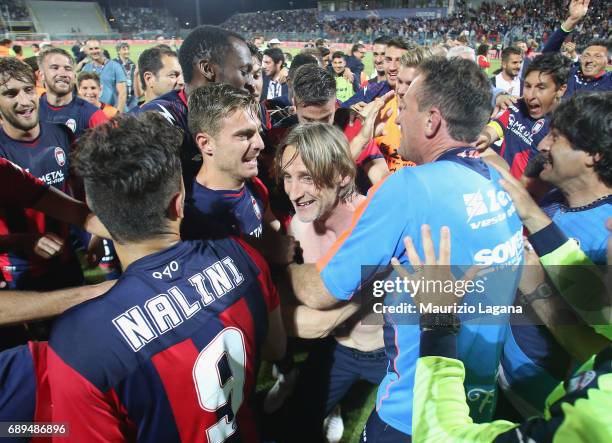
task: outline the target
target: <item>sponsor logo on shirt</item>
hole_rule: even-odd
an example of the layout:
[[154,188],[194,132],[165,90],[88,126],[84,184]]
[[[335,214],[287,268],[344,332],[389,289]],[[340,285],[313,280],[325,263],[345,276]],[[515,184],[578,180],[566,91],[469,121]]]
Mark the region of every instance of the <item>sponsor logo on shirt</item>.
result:
[[45,174],[39,177],[39,179],[46,183],[48,185],[60,184],[64,182],[64,174],[62,170],[57,170],[59,171],[53,171]]
[[[505,220],[512,215],[516,210],[509,196],[505,191],[492,189],[483,194],[479,189],[476,193],[463,194],[463,198],[468,218],[467,221],[472,229],[474,230],[494,225]],[[488,216],[483,218],[482,216]]]
[[523,235],[522,230],[518,230],[511,238],[504,242],[497,245],[490,249],[486,248],[482,249],[475,253],[474,258],[476,264],[488,266],[492,265],[501,264],[517,265],[520,264],[523,252]]
[[537,120],[532,128],[531,133],[533,135],[535,135],[544,127],[545,121],[544,119],[540,119],[538,120]]
[[508,129],[528,145],[531,146],[533,143],[533,137],[534,133],[523,124],[515,118],[514,114],[509,114]]

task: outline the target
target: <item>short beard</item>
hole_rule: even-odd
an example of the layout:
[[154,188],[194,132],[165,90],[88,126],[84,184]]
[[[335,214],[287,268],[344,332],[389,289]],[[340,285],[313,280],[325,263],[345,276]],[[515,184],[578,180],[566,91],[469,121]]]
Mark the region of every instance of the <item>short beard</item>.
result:
[[[3,119],[12,126],[17,129],[23,131],[29,131],[36,127],[39,123],[39,122],[38,118],[36,118],[33,124],[29,126],[25,126],[20,123],[12,114],[9,115],[1,114]],[[37,108],[34,112],[38,114],[38,110]]]

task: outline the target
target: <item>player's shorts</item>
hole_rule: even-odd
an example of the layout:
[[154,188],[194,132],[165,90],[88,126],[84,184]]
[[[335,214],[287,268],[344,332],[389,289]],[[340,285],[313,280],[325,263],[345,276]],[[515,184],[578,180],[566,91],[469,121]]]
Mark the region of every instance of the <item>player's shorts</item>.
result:
[[394,428],[382,420],[378,415],[376,410],[374,409],[367,421],[360,439],[360,443],[411,443],[412,439],[410,435],[404,433]]

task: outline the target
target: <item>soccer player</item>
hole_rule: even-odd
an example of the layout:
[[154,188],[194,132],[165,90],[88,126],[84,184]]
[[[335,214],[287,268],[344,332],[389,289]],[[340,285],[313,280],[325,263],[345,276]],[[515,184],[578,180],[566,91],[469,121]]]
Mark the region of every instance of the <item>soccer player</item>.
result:
[[342,102],[347,100],[354,95],[354,91],[358,89],[359,83],[353,80],[353,83],[349,82],[345,77],[345,71],[347,68],[347,64],[345,55],[342,51],[337,51],[332,54],[332,59],[331,64],[336,83],[336,98]]
[[125,272],[105,297],[82,304],[61,316],[54,325],[47,355],[49,384],[53,402],[52,421],[69,423],[71,440],[91,442],[136,440],[192,441],[259,441],[251,403],[260,358],[278,359],[284,354],[285,342],[277,295],[266,264],[258,254],[239,240],[230,238],[211,241],[180,241],[179,227],[183,214],[184,190],[178,151],[183,136],[155,112],[137,116],[119,116],[114,124],[97,127],[81,138],[75,168],[84,179],[88,201],[110,233]]
[[537,146],[548,133],[550,115],[559,104],[567,88],[567,79],[569,71],[569,60],[558,54],[550,53],[535,57],[525,70],[523,97],[488,124],[478,138],[475,145],[480,149],[484,149],[498,140],[503,139],[499,154],[508,164],[513,175],[517,178],[521,177],[528,163],[537,153]]
[[153,47],[142,52],[138,59],[138,75],[144,90],[144,104],[172,91],[180,91],[184,86],[184,82],[181,67],[178,61],[178,56],[176,52],[168,49],[157,47]]
[[[457,355],[458,342],[457,337],[464,327],[456,317],[440,324],[432,321],[429,313],[421,316],[420,353],[415,376],[415,394],[413,419],[414,441],[432,442],[447,441],[471,443],[488,442],[559,441],[586,442],[608,442],[612,437],[612,417],[609,399],[612,395],[609,382],[611,378],[612,348],[608,342],[566,382],[560,385],[547,399],[546,415],[531,418],[520,423],[498,420],[488,423],[474,423],[467,413],[468,409],[463,384],[465,373],[464,365]],[[424,261],[420,257],[412,240],[407,238],[405,244],[413,269],[423,268],[422,263],[429,263],[428,271],[410,275],[405,271],[401,274],[414,281],[424,277],[432,282],[454,277],[445,272],[451,261],[450,234],[447,228],[440,233],[438,258],[430,231],[425,227],[422,246]],[[454,297],[436,293],[422,294],[422,300],[443,308],[455,302]],[[547,303],[546,299],[540,302]]]
[[40,53],[38,62],[47,93],[40,98],[40,121],[52,123],[64,124],[78,137],[82,135],[85,130],[108,121],[106,114],[94,105],[74,94],[75,78],[74,61],[71,55],[63,49],[51,47]]
[[502,49],[501,66],[501,71],[490,79],[494,86],[501,89],[508,94],[518,97],[522,95],[522,83],[519,74],[523,61],[523,52],[520,48],[512,46]]
[[280,80],[281,74],[285,61],[284,54],[280,48],[270,48],[263,51],[262,69],[264,74],[263,81],[263,90],[262,99],[269,99],[284,98],[284,100],[288,102],[288,88],[287,83]]
[[[600,265],[605,264],[607,248],[605,223],[612,215],[612,176],[609,164],[612,158],[612,136],[608,111],[612,105],[612,93],[589,93],[583,92],[560,104],[552,117],[550,131],[538,146],[546,161],[539,177],[556,189],[543,200],[544,209],[564,236],[575,239],[591,262]],[[552,389],[564,378],[571,363],[570,357],[557,343],[544,327],[532,325],[512,325],[502,360],[503,382],[511,391],[511,395],[521,398],[532,410],[543,412],[545,399]],[[531,242],[538,245],[546,242],[551,234],[544,232],[532,237]],[[535,293],[529,300],[537,299],[539,295]]]
[[100,102],[99,98],[101,93],[102,88],[100,82],[100,78],[98,74],[94,72],[80,72],[77,76],[77,90],[80,97],[102,110],[109,120],[119,113],[118,109],[105,103]]
[[379,37],[374,40],[372,48],[372,59],[374,75],[368,82],[368,86],[374,83],[385,81],[385,70],[384,66],[386,43],[388,39],[385,37]]
[[[35,80],[31,67],[15,58],[8,57],[0,59],[0,111],[2,127],[0,131],[0,156],[19,166],[49,185],[66,193],[68,186],[72,134],[66,126],[43,122],[39,122],[39,101],[35,89]],[[4,279],[10,289],[24,289],[49,290],[82,284],[81,267],[67,241],[68,237],[68,226],[48,218],[41,212],[26,209],[19,205],[6,207],[1,216],[2,224],[1,235],[5,252],[0,257],[0,262]],[[50,248],[42,246],[46,243]]]
[[88,57],[89,61],[83,65],[82,72],[94,72],[99,75],[102,88],[100,101],[115,107],[121,112],[125,110],[127,95],[127,79],[125,72],[120,64],[113,60],[108,59],[104,54],[99,40],[93,39],[89,39],[86,43]]
[[[369,325],[362,324],[363,313],[355,315],[360,309],[360,303],[351,303],[336,309],[319,311],[303,305],[283,305],[283,316],[289,335],[305,338],[329,337],[315,345],[301,369],[292,403],[289,428],[295,441],[320,441],[324,418],[328,416],[355,382],[364,379],[378,386],[385,374],[388,361],[385,353],[382,332],[382,317],[378,323],[370,320]],[[295,213],[288,230],[300,242],[305,263],[314,263],[322,257],[349,226],[358,206],[366,199],[356,191],[355,182],[356,169],[349,152],[348,143],[336,126],[319,123],[308,123],[294,128],[276,154],[276,167],[277,175],[292,203]],[[336,417],[334,422],[341,422],[341,417]]]
[[[179,52],[179,59],[185,84],[183,90],[179,91],[174,90],[138,108],[137,112],[152,111],[158,112],[174,125],[182,129],[184,134],[184,139],[180,154],[183,164],[183,172],[186,184],[190,185],[201,166],[202,158],[194,139],[189,130],[187,119],[187,98],[192,91],[201,86],[213,83],[224,83],[254,93],[254,82],[252,74],[252,60],[250,52],[245,40],[238,34],[212,26],[202,26],[191,31],[181,46]],[[187,188],[187,194],[192,192]]]
[[408,43],[400,37],[390,39],[386,42],[385,49],[384,67],[385,73],[385,80],[375,84],[371,84],[355,93],[350,99],[342,103],[342,107],[360,110],[374,99],[382,96],[395,88],[397,76],[399,68],[399,62],[401,57],[409,48]]
[[[572,65],[567,83],[567,98],[580,91],[612,91],[612,72],[606,70],[610,54],[610,41],[602,39],[589,42],[580,56],[580,60]],[[572,0],[568,6],[568,17],[561,25],[549,38],[542,52],[556,52],[561,49],[564,41],[587,14],[590,0]]]
[[[402,99],[398,120],[402,135],[401,155],[420,166],[401,169],[374,187],[347,231],[317,264],[320,275],[313,265],[289,265],[288,272],[296,297],[309,307],[323,309],[336,306],[340,300],[349,300],[361,286],[373,278],[378,266],[387,266],[393,256],[406,259],[402,238],[410,236],[420,245],[422,223],[429,223],[433,233],[446,225],[459,234],[453,237],[454,264],[510,265],[522,263],[522,226],[507,195],[498,184],[499,174],[486,165],[470,145],[489,118],[491,97],[488,79],[474,62],[466,60],[432,58],[419,65],[419,74]],[[419,351],[418,341],[419,329],[415,324],[398,324],[387,318],[385,326],[385,344],[390,362],[386,376],[379,388],[376,405],[362,435],[362,441],[410,441],[412,424],[414,373]],[[503,321],[486,325],[466,324],[459,336],[459,354],[467,369],[465,388],[469,394],[472,419],[481,420],[491,417],[499,357],[507,328]],[[507,270],[504,274],[487,276],[496,283],[477,297],[494,297],[496,304],[512,304],[518,282],[517,272]],[[465,303],[478,303],[476,298],[466,298]],[[396,297],[389,297],[384,302],[393,304]],[[467,96],[471,97],[469,104],[463,99]],[[361,269],[366,264],[376,266]],[[504,250],[504,255],[493,252]]]

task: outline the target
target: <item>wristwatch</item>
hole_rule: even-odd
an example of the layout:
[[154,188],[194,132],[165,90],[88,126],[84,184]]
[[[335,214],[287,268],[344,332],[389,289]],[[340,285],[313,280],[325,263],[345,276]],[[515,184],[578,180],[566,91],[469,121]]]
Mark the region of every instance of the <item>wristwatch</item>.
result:
[[461,324],[460,320],[454,313],[425,313],[420,316],[420,327],[421,331],[438,330],[445,330],[454,334],[458,334]]
[[542,282],[537,286],[535,290],[527,294],[520,292],[519,301],[521,305],[527,306],[531,304],[534,300],[550,298],[553,294],[553,290],[546,282]]

